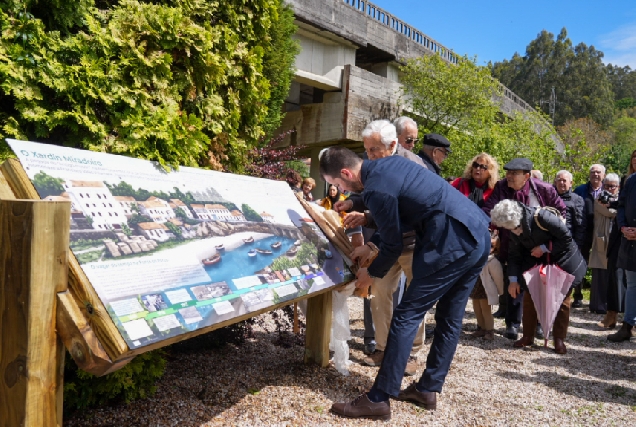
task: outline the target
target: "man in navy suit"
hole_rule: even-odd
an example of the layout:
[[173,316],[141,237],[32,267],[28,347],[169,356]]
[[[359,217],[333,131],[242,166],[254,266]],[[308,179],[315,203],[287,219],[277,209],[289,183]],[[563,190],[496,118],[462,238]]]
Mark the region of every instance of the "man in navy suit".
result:
[[[413,280],[394,311],[382,365],[371,390],[348,403],[333,403],[332,412],[342,416],[390,420],[389,397],[393,396],[432,410],[436,409],[436,394],[441,391],[458,343],[467,300],[490,251],[489,220],[477,206],[450,186],[439,176],[399,156],[391,156],[373,161],[364,161],[351,151],[341,147],[332,147],[324,151],[320,159],[320,173],[325,180],[343,190],[361,192],[364,204],[373,214],[378,230],[369,245],[377,245],[380,253],[368,267],[358,270],[357,287],[369,287],[373,277],[382,277],[393,266],[403,250],[402,230],[409,228],[416,231],[416,241],[413,258]],[[423,376],[404,390],[400,392],[401,382],[417,330],[426,312],[436,303],[436,327]],[[372,250],[365,244],[352,253],[352,259],[365,259]]]

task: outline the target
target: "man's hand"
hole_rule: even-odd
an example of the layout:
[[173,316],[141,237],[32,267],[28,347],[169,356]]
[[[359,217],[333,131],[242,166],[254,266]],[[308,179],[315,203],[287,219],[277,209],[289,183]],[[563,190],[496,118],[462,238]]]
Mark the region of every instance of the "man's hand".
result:
[[520,291],[520,286],[518,282],[512,282],[509,284],[508,291],[509,293],[513,299],[517,297],[519,295]]
[[363,265],[366,260],[368,259],[371,254],[371,248],[367,245],[361,245],[363,246],[356,247],[351,254],[350,259],[355,262],[357,261],[359,265]]
[[360,212],[351,212],[346,214],[343,221],[343,226],[346,228],[353,228],[359,226],[364,226],[367,222],[365,214]]
[[333,210],[337,211],[335,212],[347,211],[351,210],[353,207],[353,201],[349,200],[340,200],[333,205]]
[[636,240],[636,230],[632,227],[623,227],[622,226],[621,231],[624,237],[628,240]]
[[372,285],[373,281],[373,280],[369,275],[366,268],[360,268],[357,273],[356,278],[357,276],[356,288],[368,288]]
[[539,247],[541,246],[536,246],[531,250],[531,254],[532,256],[537,258],[541,258],[543,254],[543,250]]

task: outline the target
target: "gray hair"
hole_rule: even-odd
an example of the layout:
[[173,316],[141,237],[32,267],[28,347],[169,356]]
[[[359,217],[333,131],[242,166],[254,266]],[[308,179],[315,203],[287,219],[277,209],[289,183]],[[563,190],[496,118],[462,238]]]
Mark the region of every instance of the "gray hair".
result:
[[561,175],[565,175],[567,180],[568,179],[571,183],[573,180],[573,176],[569,171],[565,170],[561,170],[557,172],[555,176],[555,180]]
[[391,143],[397,141],[397,137],[396,130],[395,126],[387,120],[376,120],[369,123],[363,131],[362,134],[362,138],[367,138],[371,136],[376,133],[380,135],[381,141],[386,148],[390,147]]
[[620,179],[618,175],[615,173],[608,173],[603,180],[603,183],[608,182],[615,182],[620,183]]
[[601,169],[601,173],[604,175],[606,173],[606,169],[604,165],[600,164],[592,164],[589,169],[589,173],[595,167],[597,167]]
[[521,205],[517,201],[505,199],[495,205],[491,212],[491,222],[497,226],[512,230],[520,225],[523,214],[523,210]]
[[531,170],[531,175],[532,177],[540,180],[543,181],[543,173],[539,170]]
[[417,129],[417,123],[411,118],[406,116],[402,116],[395,119],[393,123],[396,128],[398,136],[402,134],[404,131],[407,124],[411,124],[413,126]]

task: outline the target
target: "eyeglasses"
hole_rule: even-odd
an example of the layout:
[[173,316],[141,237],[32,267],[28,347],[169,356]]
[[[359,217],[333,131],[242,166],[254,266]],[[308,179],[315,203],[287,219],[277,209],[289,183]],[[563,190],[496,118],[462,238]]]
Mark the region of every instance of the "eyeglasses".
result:
[[441,150],[442,150],[444,157],[444,159],[448,157],[450,153],[449,152],[449,151],[443,148],[439,147],[436,149]]
[[418,138],[408,137],[410,138],[406,138],[404,142],[407,144],[414,144],[418,142],[419,140]]
[[615,189],[619,187],[619,185],[611,184],[604,184],[604,188],[607,189]]
[[481,169],[485,171],[488,170],[488,166],[484,164],[480,164],[476,162],[473,162],[472,165],[473,168]]
[[525,174],[525,171],[519,170],[506,170],[506,175],[521,175]]

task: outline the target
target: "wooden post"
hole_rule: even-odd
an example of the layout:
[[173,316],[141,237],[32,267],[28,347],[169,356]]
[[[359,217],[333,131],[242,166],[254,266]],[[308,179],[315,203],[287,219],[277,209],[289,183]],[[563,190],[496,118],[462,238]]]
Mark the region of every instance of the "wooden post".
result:
[[56,332],[56,293],[67,290],[70,210],[70,202],[49,202],[26,200],[0,200],[0,426],[40,426],[45,427],[62,426],[62,412],[64,347]]
[[305,363],[314,363],[324,367],[328,365],[329,361],[329,347],[332,319],[332,292],[326,292],[319,295],[312,297],[307,300],[306,334],[305,349]]

